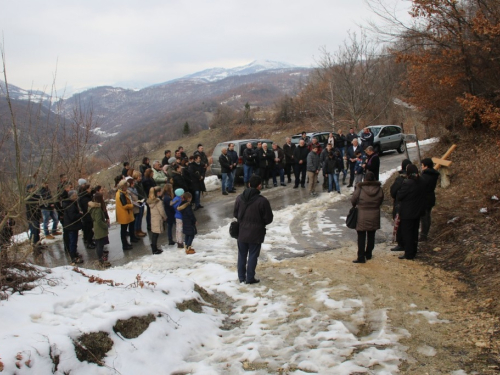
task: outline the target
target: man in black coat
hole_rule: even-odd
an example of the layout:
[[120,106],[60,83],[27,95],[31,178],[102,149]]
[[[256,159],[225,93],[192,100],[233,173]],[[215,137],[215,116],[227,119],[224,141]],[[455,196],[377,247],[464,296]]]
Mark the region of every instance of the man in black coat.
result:
[[274,152],[269,149],[267,143],[263,143],[261,149],[257,153],[260,177],[261,177],[263,187],[269,188],[270,187],[268,183],[269,178],[271,177],[271,173],[275,166],[274,157],[275,159]]
[[247,187],[250,179],[254,171],[255,166],[256,168],[256,164],[257,156],[255,150],[254,150],[251,142],[248,142],[244,151],[243,152],[243,159],[244,181],[244,186]]
[[260,253],[261,245],[264,241],[267,225],[273,222],[273,213],[269,201],[259,193],[262,188],[262,179],[258,176],[254,175],[250,179],[249,183],[250,187],[237,197],[234,208],[233,216],[238,219],[239,225],[239,233],[237,242],[238,246],[238,261],[237,265],[239,281],[249,284],[257,283],[261,280],[255,278],[255,271]]
[[415,165],[411,164],[407,166],[407,178],[403,183],[401,188],[397,193],[396,199],[400,202],[400,223],[401,233],[405,249],[405,254],[399,257],[399,259],[414,259],[416,255],[418,246],[418,235],[420,218],[423,211],[425,187],[426,184],[419,175],[418,169]]
[[[398,171],[398,176],[393,183],[390,188],[390,194],[394,201],[393,204],[393,210],[392,214],[394,220],[397,214],[399,214],[400,202],[396,199],[398,191],[400,190],[404,181],[407,177],[407,173],[406,169],[408,165],[413,163],[408,159],[404,159],[402,162],[400,171]],[[401,234],[400,226],[399,225],[396,234],[396,238],[397,246],[391,248],[391,251],[404,251],[404,245]]]
[[346,187],[352,187],[353,185],[355,174],[355,167],[357,159],[356,156],[356,152],[361,151],[363,155],[363,152],[361,148],[358,144],[358,141],[356,137],[352,141],[352,145],[347,148],[346,154],[346,158],[349,164],[350,173],[350,177],[348,186]]
[[431,158],[424,158],[421,163],[422,169],[422,173],[421,178],[426,184],[425,188],[424,199],[425,210],[420,220],[420,237],[419,241],[427,241],[428,235],[430,229],[431,223],[431,213],[432,209],[435,205],[436,200],[435,193],[439,173],[433,168],[434,164]]
[[201,192],[205,190],[204,180],[205,176],[205,169],[202,163],[200,154],[196,154],[194,157],[194,162],[189,164],[189,174],[191,178],[191,187],[194,193],[194,203],[195,205],[194,210],[198,210],[199,208],[203,208],[200,201]]
[[305,143],[304,139],[300,139],[299,144],[295,149],[293,155],[295,163],[295,182],[294,189],[298,188],[300,182],[301,188],[305,188],[306,175],[307,171],[307,157],[309,150]]
[[358,136],[355,132],[353,128],[350,128],[349,133],[345,138],[346,143],[345,145],[346,149],[352,145],[352,142],[353,140],[358,138]]
[[161,165],[162,167],[169,164],[169,161],[168,161],[171,157],[171,151],[169,150],[165,150],[164,155],[164,159],[163,157]]
[[228,155],[227,148],[222,148],[221,153],[219,157],[219,163],[221,167],[222,183],[222,194],[227,195],[234,192],[233,190],[229,190],[228,188],[232,187],[232,164],[230,159]]
[[295,148],[295,144],[291,142],[291,138],[287,136],[286,141],[286,142],[283,146],[283,151],[285,155],[285,160],[284,171],[288,178],[288,183],[291,183],[291,175],[294,165],[294,159],[293,155]]
[[365,171],[371,171],[375,176],[375,181],[379,181],[380,160],[378,154],[374,152],[373,146],[368,146],[365,150],[365,152],[367,156],[366,164],[364,165]]

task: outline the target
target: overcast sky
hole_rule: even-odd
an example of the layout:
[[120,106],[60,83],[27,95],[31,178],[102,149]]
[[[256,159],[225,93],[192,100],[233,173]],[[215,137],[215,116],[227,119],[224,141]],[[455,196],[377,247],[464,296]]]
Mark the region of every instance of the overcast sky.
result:
[[57,88],[67,87],[69,91],[105,85],[142,87],[176,78],[212,67],[230,68],[247,64],[255,60],[273,60],[306,67],[314,66],[322,47],[333,53],[346,37],[348,30],[355,31],[368,20],[376,18],[363,0],[255,0],[251,1],[229,0],[52,0],[48,1],[24,0],[0,0],[0,26],[6,58],[8,79],[10,83],[26,89],[33,88],[49,90],[55,74]]

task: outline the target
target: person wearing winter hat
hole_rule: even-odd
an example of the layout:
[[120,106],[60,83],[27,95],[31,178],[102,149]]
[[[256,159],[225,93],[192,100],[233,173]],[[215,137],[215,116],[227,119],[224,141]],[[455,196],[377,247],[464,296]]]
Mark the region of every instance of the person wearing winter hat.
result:
[[399,259],[414,259],[417,253],[419,225],[422,214],[425,209],[424,201],[425,195],[425,182],[419,175],[417,166],[411,164],[406,167],[407,173],[407,177],[404,181],[401,187],[397,193],[396,198],[400,203],[399,214],[400,218],[400,222],[399,226],[401,231],[401,235],[404,246],[405,254],[399,257]]
[[176,230],[176,239],[178,248],[184,249],[183,229],[183,225],[182,214],[177,208],[182,204],[183,200],[182,197],[185,191],[181,188],[179,188],[174,191],[175,196],[173,200],[172,199],[171,204],[175,210]]
[[404,251],[404,245],[402,241],[400,228],[399,225],[399,212],[400,202],[396,200],[397,193],[400,189],[404,181],[407,177],[407,173],[406,169],[408,165],[413,163],[408,159],[404,159],[402,162],[400,171],[398,171],[399,175],[393,183],[390,188],[390,192],[391,196],[394,200],[393,205],[393,210],[392,215],[395,222],[395,227],[397,224],[396,234],[396,238],[397,246],[391,249],[391,251]]

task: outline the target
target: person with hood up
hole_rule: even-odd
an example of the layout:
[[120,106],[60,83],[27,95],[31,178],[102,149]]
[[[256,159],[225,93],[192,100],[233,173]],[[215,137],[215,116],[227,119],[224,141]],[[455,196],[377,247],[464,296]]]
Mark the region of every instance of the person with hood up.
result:
[[400,222],[399,227],[400,227],[402,239],[404,244],[405,254],[399,257],[399,259],[414,259],[417,253],[418,241],[418,235],[420,218],[425,210],[424,201],[426,184],[418,173],[418,169],[415,165],[411,164],[407,166],[407,178],[403,183],[401,188],[397,193],[396,199],[400,202],[400,211],[399,209]]
[[109,263],[107,254],[104,250],[104,245],[109,244],[108,231],[108,225],[104,211],[105,209],[105,204],[102,193],[95,193],[92,201],[88,203],[89,211],[93,224],[94,237],[96,245],[96,254],[99,262],[102,267],[107,268],[112,265]]
[[397,224],[396,235],[396,241],[397,245],[390,250],[393,251],[404,251],[404,244],[402,240],[401,232],[399,224],[399,216],[400,202],[396,199],[397,193],[401,188],[404,181],[407,177],[407,173],[406,169],[408,165],[413,163],[408,159],[403,159],[401,166],[401,170],[397,172],[399,174],[393,183],[390,188],[390,193],[393,200],[394,198],[392,215],[396,226]]
[[424,200],[425,210],[420,220],[420,237],[419,241],[427,241],[430,228],[431,224],[431,212],[436,202],[435,190],[440,173],[434,169],[434,164],[431,158],[426,158],[421,161],[422,173],[421,177],[425,184]]
[[184,202],[177,208],[182,214],[182,221],[183,233],[185,237],[185,243],[184,248],[187,255],[195,254],[195,249],[191,246],[195,236],[197,233],[197,229],[196,227],[197,221],[191,206],[192,195],[189,192],[185,192],[182,197]]
[[370,171],[365,174],[365,181],[359,183],[351,199],[352,206],[358,206],[358,212],[356,228],[358,239],[358,246],[357,259],[352,263],[364,263],[368,260],[372,259],[372,254],[375,242],[375,231],[380,228],[380,207],[384,199],[384,195],[380,181],[375,181],[375,175]]
[[184,248],[183,229],[182,213],[177,209],[183,202],[182,196],[185,191],[179,188],[174,191],[175,196],[172,200],[170,204],[174,208],[175,212],[176,232],[176,239],[178,248]]
[[157,245],[159,234],[164,232],[164,223],[167,219],[162,200],[160,198],[162,193],[162,189],[158,186],[150,189],[148,200],[148,204],[151,210],[151,223],[152,239],[151,241],[152,253],[156,255],[160,254],[164,251],[158,248]]
[[236,198],[233,215],[239,221],[239,233],[237,241],[238,247],[238,259],[237,264],[238,276],[240,283],[254,284],[261,281],[255,278],[255,272],[260,251],[266,232],[266,225],[272,223],[273,219],[273,213],[269,201],[259,193],[262,188],[262,181],[259,176],[255,175],[250,178],[249,186],[243,193]]

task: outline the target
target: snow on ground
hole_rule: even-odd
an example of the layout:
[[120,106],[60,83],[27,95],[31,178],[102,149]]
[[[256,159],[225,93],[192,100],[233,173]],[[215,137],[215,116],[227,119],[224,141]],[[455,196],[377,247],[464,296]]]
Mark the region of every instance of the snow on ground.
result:
[[[425,140],[419,141],[419,145],[421,146],[425,145],[439,142],[439,138],[435,137],[436,138],[430,138]],[[407,148],[411,148],[416,147],[416,142],[411,142],[413,143],[407,143]]]
[[[405,347],[398,342],[411,334],[403,328],[391,326],[386,309],[371,311],[362,299],[340,297],[349,286],[329,288],[328,280],[318,286],[314,299],[335,312],[336,320],[304,305],[305,317],[297,320],[287,319],[292,312],[291,297],[263,283],[250,286],[238,283],[235,267],[237,256],[236,242],[228,235],[229,217],[218,230],[196,237],[193,244],[197,254],[188,256],[182,251],[166,246],[162,255],[144,256],[123,266],[101,271],[82,269],[85,274],[113,281],[114,287],[108,283],[89,282],[88,278],[67,266],[54,268],[34,289],[21,295],[15,294],[0,302],[0,357],[5,373],[27,374],[55,372],[54,358],[58,355],[57,374],[155,374],[159,373],[194,374],[267,374],[269,369],[289,369],[289,373],[349,374],[356,373],[387,374],[398,373],[401,361],[406,358]],[[268,226],[266,240],[262,247],[260,261],[279,262],[277,256],[286,252],[297,253],[297,243],[290,229],[291,220],[298,217],[304,223],[314,223],[325,235],[336,236],[341,232],[324,213],[324,207],[330,207],[347,196],[331,193],[276,211],[273,223]],[[79,361],[75,354],[73,341],[82,333],[106,331],[113,342],[113,347],[107,354],[104,366]],[[128,339],[113,330],[117,320],[152,314],[157,318],[138,338]],[[227,316],[216,306],[203,299],[196,284],[212,295],[225,295],[232,309],[231,321],[238,322],[227,329],[221,328]],[[379,327],[366,337],[355,336],[352,327],[365,324],[368,319]],[[430,324],[448,322],[437,318],[439,313],[417,310],[412,315],[425,317]],[[202,313],[181,309],[178,305],[194,299],[202,304]],[[435,348],[423,346],[418,350],[429,357],[435,355]],[[250,371],[245,367],[248,362],[262,364],[262,370]],[[300,236],[311,236],[311,227],[302,224]],[[294,270],[285,270],[297,279],[302,277]],[[208,186],[214,186],[217,182],[207,178]],[[279,245],[279,252],[273,251]]]
[[[88,274],[123,284],[114,286],[89,282],[88,278],[66,266],[54,268],[36,288],[22,295],[11,295],[8,301],[0,301],[0,357],[5,367],[5,373],[51,373],[54,367],[51,357],[59,353],[58,373],[85,374],[116,374],[158,373],[159,365],[167,373],[216,374],[246,374],[245,363],[266,363],[268,368],[295,368],[294,374],[315,373],[350,374],[354,372],[368,372],[376,374],[396,373],[401,360],[405,358],[404,348],[398,343],[401,338],[409,336],[407,331],[390,325],[386,310],[369,311],[361,299],[344,299],[337,297],[338,289],[320,286],[314,298],[346,319],[331,320],[311,308],[304,307],[307,317],[294,321],[286,320],[292,312],[290,297],[261,284],[249,286],[238,283],[235,267],[237,253],[235,241],[228,234],[229,219],[216,231],[195,238],[193,245],[197,252],[187,257],[184,252],[166,246],[163,254],[142,257],[124,266],[102,271],[82,270]],[[322,194],[313,200],[291,206],[275,212],[274,222],[269,226],[261,257],[272,262],[279,262],[271,248],[279,244],[281,252],[297,252],[293,245],[298,244],[290,232],[290,222],[295,217],[314,219],[321,231],[335,237],[339,232],[323,213],[325,205],[330,207],[345,196],[333,194]],[[106,331],[113,342],[113,347],[108,353],[103,367],[77,360],[72,342],[82,333]],[[156,319],[143,334],[134,339],[127,339],[112,330],[116,320],[155,314]],[[228,330],[219,329],[226,317],[222,311],[204,301],[195,288],[196,284],[217,295],[224,293],[231,298],[232,314],[231,319],[241,323]],[[350,325],[363,323],[365,319],[378,321],[379,329],[362,339],[353,334]],[[202,313],[177,309],[177,304],[194,299],[204,304]],[[432,323],[446,323],[437,318],[437,313],[417,311]],[[142,289],[135,283],[137,274],[146,283]],[[422,348],[423,352],[433,355],[432,348]],[[306,235],[311,228],[302,228],[302,235]],[[286,339],[290,336],[296,336],[291,342]],[[266,370],[251,373],[266,374]]]

